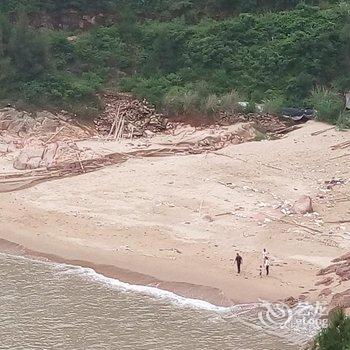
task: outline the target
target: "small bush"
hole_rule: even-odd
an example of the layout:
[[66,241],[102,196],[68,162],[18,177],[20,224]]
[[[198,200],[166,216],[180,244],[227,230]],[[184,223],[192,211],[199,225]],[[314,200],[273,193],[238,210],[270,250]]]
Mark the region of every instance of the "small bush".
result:
[[263,111],[270,114],[280,116],[282,112],[282,110],[284,106],[284,99],[281,97],[275,97],[277,98],[273,98],[266,100],[263,101]]
[[234,91],[234,90],[230,92],[221,96],[221,109],[229,113],[233,113],[242,111],[242,106],[238,105],[241,99],[239,95],[236,91]]
[[196,92],[189,91],[185,93],[183,97],[183,106],[184,112],[188,113],[195,112],[199,110],[201,105],[201,99],[198,93]]
[[221,98],[214,94],[210,94],[205,100],[203,107],[203,111],[206,113],[211,114],[215,113],[219,111],[221,107]]
[[252,113],[256,112],[256,106],[255,102],[251,101],[249,101],[247,105],[243,108],[243,112],[246,114]]
[[350,318],[346,316],[343,311],[336,311],[331,315],[330,322],[329,326],[320,332],[316,339],[315,343],[314,350],[348,350],[350,343]]
[[163,103],[163,105],[167,112],[174,113],[182,113],[184,110],[184,96],[186,92],[186,90],[180,87],[175,87],[171,89],[170,89],[168,93],[164,96]]
[[329,122],[330,123],[335,124],[344,108],[344,103],[341,97],[334,91],[330,89],[327,89],[323,87],[318,87],[313,90],[309,101],[316,110],[317,114],[317,119],[321,121]]
[[340,115],[337,121],[337,127],[341,130],[350,129],[350,111],[346,110],[344,110]]

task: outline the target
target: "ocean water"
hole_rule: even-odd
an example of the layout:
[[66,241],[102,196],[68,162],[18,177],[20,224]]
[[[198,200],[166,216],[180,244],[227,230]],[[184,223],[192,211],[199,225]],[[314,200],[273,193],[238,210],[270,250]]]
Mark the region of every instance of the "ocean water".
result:
[[283,332],[266,330],[259,322],[256,307],[251,305],[236,306],[231,308],[221,308],[202,301],[181,298],[171,293],[140,286],[133,286],[101,276],[89,269],[59,264],[40,262],[18,257],[0,254],[0,350],[25,350],[37,349],[78,350],[119,349],[168,350],[214,350],[295,350],[300,347],[291,341],[301,337],[291,331]]

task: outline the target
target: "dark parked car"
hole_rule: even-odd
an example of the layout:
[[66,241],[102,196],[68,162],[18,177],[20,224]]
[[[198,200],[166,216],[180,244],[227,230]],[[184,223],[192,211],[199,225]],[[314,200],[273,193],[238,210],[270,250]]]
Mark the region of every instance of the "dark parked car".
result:
[[282,111],[282,116],[284,117],[293,119],[295,121],[301,121],[306,120],[304,121],[311,119],[315,117],[316,111],[312,108],[284,108]]

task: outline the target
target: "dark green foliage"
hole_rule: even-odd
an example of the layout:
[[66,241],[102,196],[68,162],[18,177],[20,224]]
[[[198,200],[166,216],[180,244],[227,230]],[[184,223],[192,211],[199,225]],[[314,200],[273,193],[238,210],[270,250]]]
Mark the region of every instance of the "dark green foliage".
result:
[[[150,79],[150,85],[156,76],[164,77],[171,86],[157,84],[158,90],[164,88],[164,94],[174,87],[187,87],[197,81],[206,81],[210,88],[208,94],[222,94],[233,89],[240,91],[247,100],[259,101],[280,96],[290,104],[301,105],[309,95],[315,85],[329,85],[342,79],[344,88],[349,86],[345,81],[349,75],[346,63],[345,49],[347,42],[341,34],[346,18],[345,14],[337,8],[323,10],[305,7],[298,10],[281,13],[272,13],[261,15],[244,15],[223,21],[206,20],[194,26],[189,26],[179,20],[166,23],[155,22],[143,24],[139,30],[138,44],[141,49],[140,58],[135,65],[136,76],[142,78],[142,86],[149,87],[144,81]],[[177,79],[167,79],[169,75],[175,76]],[[142,87],[137,91],[142,94]]]
[[340,311],[336,311],[332,316],[330,320],[330,325],[320,333],[316,339],[316,344],[314,348],[316,350],[350,350],[350,318],[345,316],[344,312]]
[[[310,95],[315,86],[332,87],[338,94],[350,89],[350,24],[348,4],[336,1],[296,0],[102,0],[2,0],[0,4],[0,74],[0,97],[8,99],[24,99],[34,103],[70,106],[93,101],[92,96],[102,89],[122,89],[171,110],[185,111],[196,110],[213,114],[221,103],[221,96],[225,102],[234,90],[244,101],[251,101],[250,108],[257,102],[270,101],[269,109],[279,111],[282,103],[299,106],[308,103]],[[102,12],[113,14],[111,23],[105,27],[96,27],[88,31],[71,33],[63,31],[30,28],[30,17],[43,11],[53,15],[72,9],[90,14]],[[339,116],[324,119],[334,122]],[[237,101],[231,102],[231,106],[237,106]]]
[[72,9],[86,13],[110,12],[123,13],[132,11],[140,18],[146,18],[164,20],[168,20],[181,17],[193,22],[203,17],[221,18],[234,15],[245,12],[256,12],[291,10],[302,4],[327,6],[339,2],[339,0],[331,0],[327,1],[323,0],[132,0],[63,0],[59,1],[55,0],[2,0],[0,4],[0,11],[7,12],[15,12],[19,10],[24,10],[28,12],[35,13],[46,11],[55,13]]

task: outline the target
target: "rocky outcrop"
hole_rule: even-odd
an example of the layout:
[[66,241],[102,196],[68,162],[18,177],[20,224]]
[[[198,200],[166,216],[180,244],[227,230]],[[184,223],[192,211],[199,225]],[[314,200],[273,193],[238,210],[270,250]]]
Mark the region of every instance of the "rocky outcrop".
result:
[[[338,258],[333,260],[335,263],[319,271],[318,275],[321,276],[332,274],[338,277],[336,281],[340,283],[336,286],[342,285],[343,282],[346,282],[347,287],[350,280],[350,252]],[[350,288],[342,292],[333,295],[330,305],[332,309],[337,307],[345,309],[350,308]],[[328,286],[332,284],[336,279],[332,276],[328,276],[315,284],[317,285],[324,285]],[[327,288],[321,291],[320,296],[326,297],[332,294],[333,292],[332,288]]]
[[332,292],[331,288],[326,288],[322,290],[319,295],[321,297],[326,297],[332,294]]
[[43,167],[50,167],[67,158],[77,162],[77,157],[82,153],[81,158],[85,158],[85,150],[80,150],[73,141],[85,138],[92,134],[85,128],[81,127],[64,112],[56,114],[46,111],[39,111],[32,113],[17,110],[11,107],[0,109],[0,154],[5,154],[12,153],[13,167],[18,170],[24,170],[35,169]]
[[35,113],[31,113],[24,111],[20,111],[10,107],[6,108],[0,109],[0,131],[5,131],[9,134],[14,134],[19,136],[23,136],[26,134],[33,134],[37,132],[46,133],[53,132],[65,122],[70,119],[61,114],[55,115],[48,111],[40,111]]
[[[10,107],[0,109],[0,154],[10,153],[22,148],[32,146],[33,139],[37,144],[60,140],[75,140],[83,138],[89,135],[89,132],[78,125],[63,112],[58,114],[54,114],[48,111],[39,111],[32,113],[25,111],[20,111]],[[31,150],[27,149],[28,157],[33,158],[38,157],[37,155],[32,157]]]
[[26,170],[42,168],[44,167],[49,168],[60,163],[66,163],[75,162],[87,159],[91,159],[99,156],[87,148],[81,149],[73,142],[66,143],[68,142],[59,141],[46,145],[42,143],[31,144],[23,148],[19,154],[15,159],[13,165],[16,170]]
[[43,161],[44,146],[39,145],[37,146],[31,146],[25,147],[15,159],[13,165],[15,169],[20,170],[35,169],[41,167],[42,159]]
[[331,273],[335,273],[336,275],[340,277],[341,281],[346,281],[350,280],[350,265],[349,261],[346,261],[346,262],[330,265],[330,266],[326,268],[319,271],[318,275],[326,275]]
[[347,253],[338,258],[337,258],[331,261],[335,263],[345,261],[350,261],[350,252],[348,253]]
[[5,108],[0,110],[0,131],[7,131],[10,133],[18,134],[21,132],[28,132],[38,123],[34,120],[30,114],[24,111],[19,111],[13,108]]
[[329,276],[330,277],[326,277],[320,281],[319,281],[314,285],[317,286],[323,285],[327,286],[331,285],[334,281],[334,278]]

